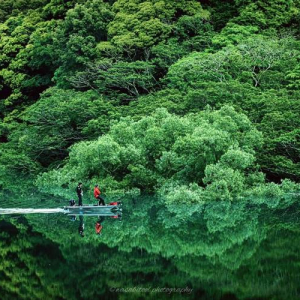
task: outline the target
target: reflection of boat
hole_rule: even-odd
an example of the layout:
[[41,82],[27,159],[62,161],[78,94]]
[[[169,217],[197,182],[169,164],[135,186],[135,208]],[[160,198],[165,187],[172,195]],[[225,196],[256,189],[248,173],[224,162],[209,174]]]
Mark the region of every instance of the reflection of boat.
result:
[[64,209],[64,213],[68,214],[69,215],[79,215],[83,214],[88,215],[108,215],[113,216],[122,211],[122,207],[121,203],[117,203],[119,204],[100,206],[93,205],[73,206],[65,206]]

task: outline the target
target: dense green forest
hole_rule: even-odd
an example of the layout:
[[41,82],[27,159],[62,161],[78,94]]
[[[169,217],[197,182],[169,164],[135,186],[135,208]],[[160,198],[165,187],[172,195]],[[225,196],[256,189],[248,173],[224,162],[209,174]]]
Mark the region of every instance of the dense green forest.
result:
[[97,182],[107,191],[119,190],[123,191],[134,190],[165,195],[168,201],[193,201],[197,199],[232,199],[246,194],[261,193],[276,194],[282,191],[293,191],[297,188],[292,182],[300,182],[300,0],[229,0],[177,0],[110,0],[1,0],[0,5],[0,189],[11,189],[22,183],[32,183],[58,194],[59,189],[74,191],[75,184],[81,180],[88,188]]

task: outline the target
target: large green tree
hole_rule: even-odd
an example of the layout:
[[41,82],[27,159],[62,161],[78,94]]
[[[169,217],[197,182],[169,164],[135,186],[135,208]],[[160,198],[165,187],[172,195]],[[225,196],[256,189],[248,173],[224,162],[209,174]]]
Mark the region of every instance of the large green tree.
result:
[[253,181],[245,180],[249,174],[255,172],[254,155],[261,145],[262,137],[245,115],[236,113],[231,107],[224,107],[218,111],[207,110],[195,115],[188,115],[182,118],[170,114],[165,110],[160,110],[151,116],[145,117],[138,121],[133,121],[128,118],[124,119],[112,126],[109,133],[101,137],[96,141],[78,143],[71,148],[69,161],[63,168],[44,174],[38,180],[40,187],[56,189],[67,184],[72,192],[74,182],[79,181],[89,182],[91,186],[98,181],[108,189],[125,188],[137,188],[143,191],[154,191],[161,187],[163,192],[172,193],[173,186],[180,184],[185,185],[194,184],[200,189],[205,186],[208,190],[216,193],[216,197],[230,198],[242,192],[247,186],[251,186],[261,182],[261,176]]

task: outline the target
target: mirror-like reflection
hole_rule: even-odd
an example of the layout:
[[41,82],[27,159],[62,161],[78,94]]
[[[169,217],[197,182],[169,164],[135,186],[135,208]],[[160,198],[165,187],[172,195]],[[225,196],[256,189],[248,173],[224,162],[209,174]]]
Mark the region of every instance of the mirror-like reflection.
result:
[[[260,298],[271,299],[297,299],[300,295],[300,283],[299,197],[287,197],[279,199],[254,199],[232,202],[212,202],[199,205],[164,205],[163,200],[151,197],[132,198],[124,199],[122,212],[111,212],[111,215],[87,213],[83,214],[19,214],[2,216],[0,222],[1,236],[0,294],[12,297],[39,299],[43,297],[50,299],[90,299],[94,298],[125,299],[179,298],[186,297],[201,299],[255,299]],[[32,207],[30,203],[38,203],[36,208],[49,207],[61,207],[61,199],[44,199],[43,195],[34,194],[31,199],[21,199],[23,207]],[[154,288],[189,288],[184,292],[155,292]],[[124,288],[131,288],[130,292],[125,292]]]

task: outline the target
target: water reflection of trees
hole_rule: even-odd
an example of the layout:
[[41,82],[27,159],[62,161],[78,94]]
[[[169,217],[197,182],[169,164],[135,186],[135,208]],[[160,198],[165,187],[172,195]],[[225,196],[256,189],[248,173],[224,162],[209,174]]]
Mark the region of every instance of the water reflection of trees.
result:
[[[158,199],[149,198],[126,202],[122,223],[107,218],[101,236],[97,236],[94,231],[95,218],[85,218],[85,239],[78,235],[76,222],[70,222],[67,217],[55,215],[47,216],[29,216],[21,222],[17,219],[4,222],[10,226],[9,230],[1,222],[1,260],[5,262],[0,272],[2,294],[14,295],[34,293],[32,299],[40,297],[84,298],[118,296],[109,292],[109,287],[156,286],[184,287],[188,285],[196,290],[200,289],[209,298],[220,298],[223,293],[233,293],[240,298],[251,297],[271,297],[288,299],[298,297],[299,267],[299,219],[297,199],[287,198],[280,201],[263,201],[216,202],[195,206],[163,206]],[[132,294],[123,296],[133,298]]]

